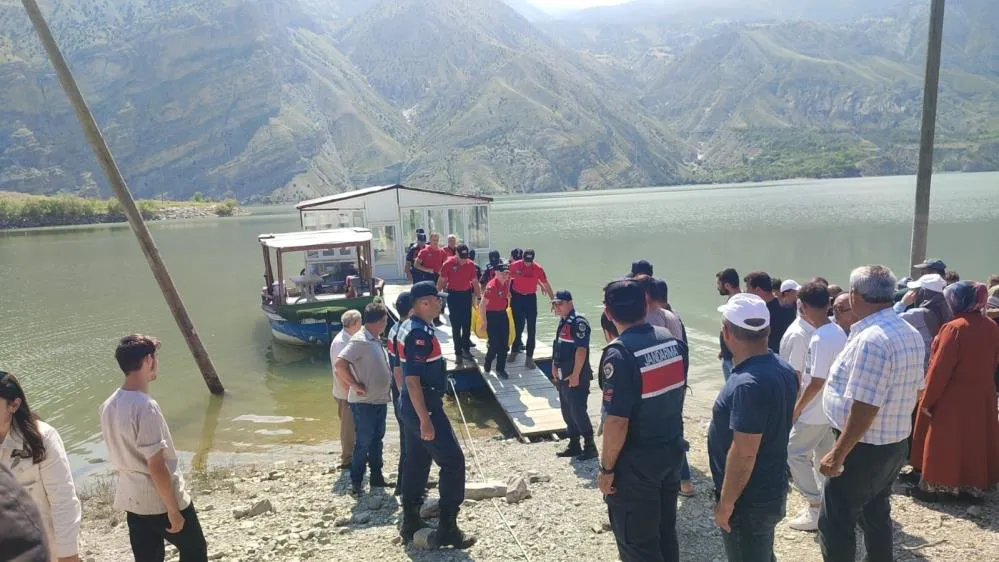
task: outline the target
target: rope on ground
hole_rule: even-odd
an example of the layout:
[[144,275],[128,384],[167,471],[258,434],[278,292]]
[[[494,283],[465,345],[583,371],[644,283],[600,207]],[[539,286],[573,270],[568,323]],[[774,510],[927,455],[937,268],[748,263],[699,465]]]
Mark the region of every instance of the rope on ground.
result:
[[[472,459],[479,476],[484,479],[486,478],[477,457],[476,451],[472,442],[472,438],[466,418],[453,380],[449,376],[448,380],[455,398],[466,435],[467,437],[463,439],[467,448],[471,453]],[[524,559],[531,562],[531,558],[496,502],[496,498],[491,498],[491,503],[523,555]]]

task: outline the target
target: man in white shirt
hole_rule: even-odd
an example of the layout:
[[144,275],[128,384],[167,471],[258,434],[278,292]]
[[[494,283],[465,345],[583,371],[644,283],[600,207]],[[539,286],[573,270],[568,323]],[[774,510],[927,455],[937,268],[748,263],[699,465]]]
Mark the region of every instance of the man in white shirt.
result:
[[356,310],[347,310],[341,317],[342,330],[332,339],[330,351],[331,364],[334,368],[333,395],[337,405],[337,414],[339,425],[339,434],[341,445],[341,455],[339,469],[350,469],[352,465],[352,457],[355,441],[355,428],[353,418],[348,401],[348,389],[346,384],[336,379],[335,365],[340,352],[345,348],[351,337],[361,329],[361,313]]
[[149,383],[157,379],[159,341],[150,337],[136,334],[124,337],[116,348],[115,357],[125,376],[124,384],[109,397],[100,408],[101,429],[111,463],[118,477],[114,503],[114,508],[126,511],[130,542],[135,560],[164,561],[165,550],[164,539],[178,548],[180,560],[207,561],[207,545],[194,507],[178,466],[178,458],[169,429],[157,402],[148,395]]
[[[821,490],[826,478],[816,471],[818,464],[832,446],[834,439],[831,427],[822,409],[822,390],[832,363],[846,344],[847,335],[827,317],[829,298],[828,288],[820,282],[810,282],[800,289],[801,316],[798,321],[807,322],[812,328],[804,359],[804,367],[801,373],[801,389],[793,414],[794,424],[790,434],[788,450],[788,463],[794,485],[808,502],[808,507],[788,523],[790,528],[803,531],[817,531],[821,500]],[[781,348],[783,354],[785,348],[783,342]]]

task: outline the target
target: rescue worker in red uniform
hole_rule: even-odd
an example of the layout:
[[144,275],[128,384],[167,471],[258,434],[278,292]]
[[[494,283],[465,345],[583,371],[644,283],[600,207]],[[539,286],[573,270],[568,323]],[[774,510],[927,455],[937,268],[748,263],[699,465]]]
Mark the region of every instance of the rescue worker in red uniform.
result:
[[456,363],[460,364],[465,360],[474,361],[470,351],[471,346],[470,335],[473,297],[479,297],[480,289],[476,276],[476,265],[470,258],[470,254],[468,246],[463,244],[456,248],[457,255],[449,258],[443,263],[437,286],[438,291],[444,290],[447,294],[447,304],[452,332],[452,339],[456,356]]
[[500,263],[494,267],[495,275],[484,290],[480,304],[480,317],[485,326],[488,337],[488,347],[484,365],[486,373],[491,370],[494,358],[496,361],[496,376],[502,379],[507,379],[508,375],[505,370],[507,356],[509,331],[509,322],[506,310],[510,302],[509,277],[506,264]]
[[[536,342],[537,308],[537,297],[536,293],[539,286],[548,299],[553,299],[554,295],[543,268],[535,262],[535,250],[528,249],[523,252],[523,259],[512,263],[509,267],[511,282],[511,305],[515,327],[515,337],[509,358],[511,362],[520,351],[526,351],[525,366],[529,369],[535,368],[533,357]],[[521,343],[521,336],[526,325],[527,330],[526,345]]]

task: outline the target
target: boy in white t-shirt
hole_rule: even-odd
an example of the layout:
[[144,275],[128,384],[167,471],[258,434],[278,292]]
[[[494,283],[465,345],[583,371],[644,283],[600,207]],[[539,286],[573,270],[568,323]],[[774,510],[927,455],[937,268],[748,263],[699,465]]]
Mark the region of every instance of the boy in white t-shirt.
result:
[[[838,325],[830,321],[827,314],[830,298],[826,284],[813,282],[805,285],[798,293],[801,306],[801,320],[814,327],[804,356],[804,367],[801,373],[801,389],[793,414],[794,423],[790,435],[788,449],[788,464],[795,487],[804,495],[810,505],[788,524],[793,529],[805,531],[817,531],[822,487],[826,481],[816,469],[822,458],[831,448],[834,443],[834,435],[822,407],[822,390],[833,362],[845,345],[848,337]],[[783,342],[780,350],[784,354]]]
[[101,432],[107,446],[109,458],[118,477],[114,503],[114,508],[126,511],[130,541],[135,559],[143,561],[163,561],[165,554],[164,540],[178,548],[181,561],[201,562],[207,560],[207,545],[194,507],[178,467],[178,458],[169,429],[157,402],[148,395],[148,383],[157,379],[159,341],[149,336],[134,334],[122,338],[114,355],[125,376],[124,384],[109,397],[100,408]]

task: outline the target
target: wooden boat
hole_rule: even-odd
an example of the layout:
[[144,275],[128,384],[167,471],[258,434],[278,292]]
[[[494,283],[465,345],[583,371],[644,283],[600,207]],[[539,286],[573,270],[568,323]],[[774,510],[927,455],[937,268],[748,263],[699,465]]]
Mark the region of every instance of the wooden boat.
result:
[[[295,345],[328,346],[342,327],[340,317],[347,310],[362,310],[368,304],[381,297],[384,289],[384,281],[373,276],[372,243],[372,232],[364,228],[340,228],[335,229],[273,234],[263,234],[258,237],[263,252],[265,285],[261,292],[261,309],[269,321],[272,334],[276,341]],[[285,278],[283,256],[288,253],[304,253],[304,266],[297,275]],[[275,255],[274,264],[271,259],[272,249]]]

